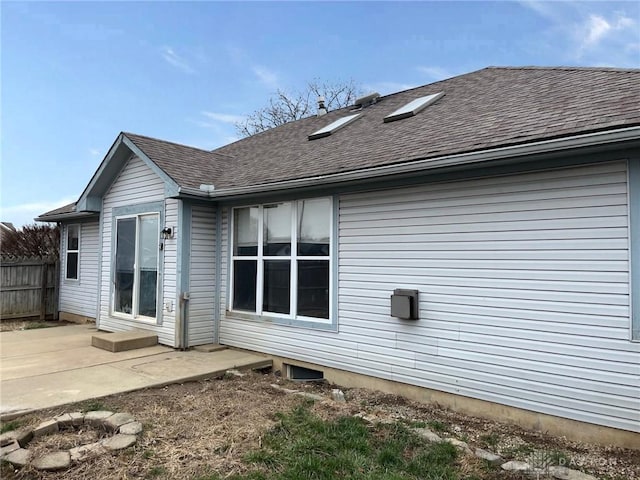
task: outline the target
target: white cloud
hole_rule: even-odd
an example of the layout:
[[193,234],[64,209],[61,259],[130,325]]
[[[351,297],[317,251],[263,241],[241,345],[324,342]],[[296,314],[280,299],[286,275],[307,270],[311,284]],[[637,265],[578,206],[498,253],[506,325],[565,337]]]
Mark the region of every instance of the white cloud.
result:
[[269,88],[275,89],[279,88],[279,80],[278,75],[274,72],[263,66],[256,65],[252,68],[253,72],[257,77],[259,81]]
[[166,46],[162,48],[162,55],[166,62],[185,73],[195,73],[195,71],[184,58],[179,55],[170,47]]
[[0,217],[1,221],[7,221],[13,223],[17,228],[27,224],[34,224],[34,218],[46,212],[63,206],[72,203],[77,200],[77,197],[67,197],[53,201],[46,201],[26,203],[0,208]]
[[94,148],[90,148],[89,150],[89,154],[93,157],[98,157],[100,156],[100,152],[99,150]]
[[243,121],[245,118],[244,116],[231,114],[218,113],[214,112],[202,111],[202,115],[214,121],[232,124],[235,124]]
[[426,74],[429,79],[433,81],[437,81],[453,77],[455,74],[448,70],[441,67],[435,66],[420,66],[416,68],[420,72]]
[[592,14],[587,21],[585,27],[586,33],[583,45],[591,45],[596,44],[611,30],[612,26],[601,16]]
[[638,21],[621,10],[613,10],[609,4],[592,2],[542,2],[531,0],[524,0],[519,3],[549,21],[549,26],[536,40],[537,47],[546,44],[549,49],[557,52],[560,57],[564,57],[572,62],[588,65],[597,65],[606,64],[620,66],[638,66],[640,61],[633,47],[638,41]]
[[[601,47],[619,48],[619,42],[627,43],[628,46],[632,38],[637,39],[637,32],[635,28],[635,20],[620,13],[616,13],[614,17],[606,18],[602,15],[596,14],[590,14],[587,19],[575,27],[575,36],[580,43],[578,50],[578,57],[581,57],[590,51],[594,51]],[[631,33],[633,37],[627,37]]]

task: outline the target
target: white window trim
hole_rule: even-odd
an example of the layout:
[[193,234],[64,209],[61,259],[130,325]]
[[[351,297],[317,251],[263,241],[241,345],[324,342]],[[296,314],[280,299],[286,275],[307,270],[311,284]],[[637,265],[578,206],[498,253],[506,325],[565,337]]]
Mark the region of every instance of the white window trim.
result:
[[[81,238],[82,224],[67,224],[65,231],[65,282],[80,283],[80,260]],[[72,278],[68,277],[69,253],[77,253],[77,266],[76,264],[77,278]],[[78,242],[78,246],[77,250],[73,250],[69,249],[69,231],[71,227],[77,227]]]
[[[334,227],[334,198],[330,197],[317,197],[278,202],[270,202],[232,207],[230,218],[230,243],[229,254],[230,258],[229,281],[229,296],[228,311],[242,316],[251,315],[266,319],[279,319],[329,325],[333,323],[335,297],[334,292]],[[329,264],[329,313],[328,318],[309,317],[297,314],[297,260],[327,260]],[[329,200],[329,256],[298,256],[297,251],[297,221],[298,201],[324,199]],[[264,206],[276,203],[281,204],[291,203],[291,254],[287,256],[263,256],[264,224]],[[273,312],[263,311],[264,271],[264,260],[290,260],[290,313],[286,314]],[[242,256],[234,255],[235,227],[235,210],[254,207],[259,208],[258,237],[258,255],[252,256]],[[257,262],[256,271],[256,311],[237,310],[233,308],[234,302],[234,264],[235,260],[253,260]]]
[[[156,317],[151,317],[140,315],[136,315],[139,305],[138,295],[139,291],[140,268],[139,261],[139,229],[140,217],[154,215],[158,218],[158,228],[157,237],[160,238],[161,216],[159,212],[155,211],[114,216],[114,224],[115,232],[113,250],[112,278],[114,283],[114,287],[112,292],[110,306],[110,316],[122,319],[140,321],[146,323],[156,324],[159,318],[159,314],[157,305],[161,287],[158,274],[156,277]],[[115,258],[117,251],[117,228],[118,220],[128,218],[136,218],[136,239],[134,253],[134,278],[132,294],[132,312],[134,313],[129,314],[115,310],[115,301],[116,291],[115,286],[116,264]],[[156,272],[160,272],[160,254],[158,254]]]

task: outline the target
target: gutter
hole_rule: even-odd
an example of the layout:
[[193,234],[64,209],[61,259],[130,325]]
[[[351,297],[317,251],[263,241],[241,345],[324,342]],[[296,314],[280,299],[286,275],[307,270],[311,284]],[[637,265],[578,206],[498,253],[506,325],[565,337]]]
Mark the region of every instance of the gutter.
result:
[[530,143],[454,155],[409,161],[399,164],[388,165],[334,174],[317,176],[258,185],[234,187],[206,192],[194,187],[179,187],[177,196],[182,196],[214,199],[227,197],[289,189],[301,188],[329,184],[365,180],[387,176],[413,173],[450,167],[493,161],[511,159],[516,163],[518,157],[554,152],[572,149],[597,146],[634,140],[640,140],[640,125],[616,130],[592,133]]
[[45,217],[41,216],[34,218],[34,221],[41,222],[58,222],[66,220],[70,220],[90,218],[99,216],[100,212],[86,211],[82,212],[74,212],[57,214]]

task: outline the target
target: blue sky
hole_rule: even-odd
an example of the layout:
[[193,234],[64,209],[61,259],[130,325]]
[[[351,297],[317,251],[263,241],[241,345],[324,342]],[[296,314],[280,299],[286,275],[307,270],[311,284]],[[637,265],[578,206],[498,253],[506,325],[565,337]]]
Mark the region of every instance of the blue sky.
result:
[[188,2],[87,2],[1,3],[1,123],[0,220],[20,225],[31,223],[34,216],[77,199],[120,131],[128,131],[208,149],[236,140],[234,122],[262,106],[277,88],[289,91],[303,87],[307,81],[352,79],[365,90],[386,94],[488,66],[557,65],[640,67],[640,4],[636,2],[519,2],[284,2]]

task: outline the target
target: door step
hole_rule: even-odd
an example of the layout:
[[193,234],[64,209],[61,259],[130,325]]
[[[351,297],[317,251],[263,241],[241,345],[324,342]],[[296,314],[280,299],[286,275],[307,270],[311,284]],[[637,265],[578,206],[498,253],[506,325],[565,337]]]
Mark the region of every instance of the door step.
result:
[[158,339],[157,335],[147,331],[139,330],[110,333],[101,332],[93,335],[91,342],[92,346],[112,352],[119,352],[154,346],[158,344]]

